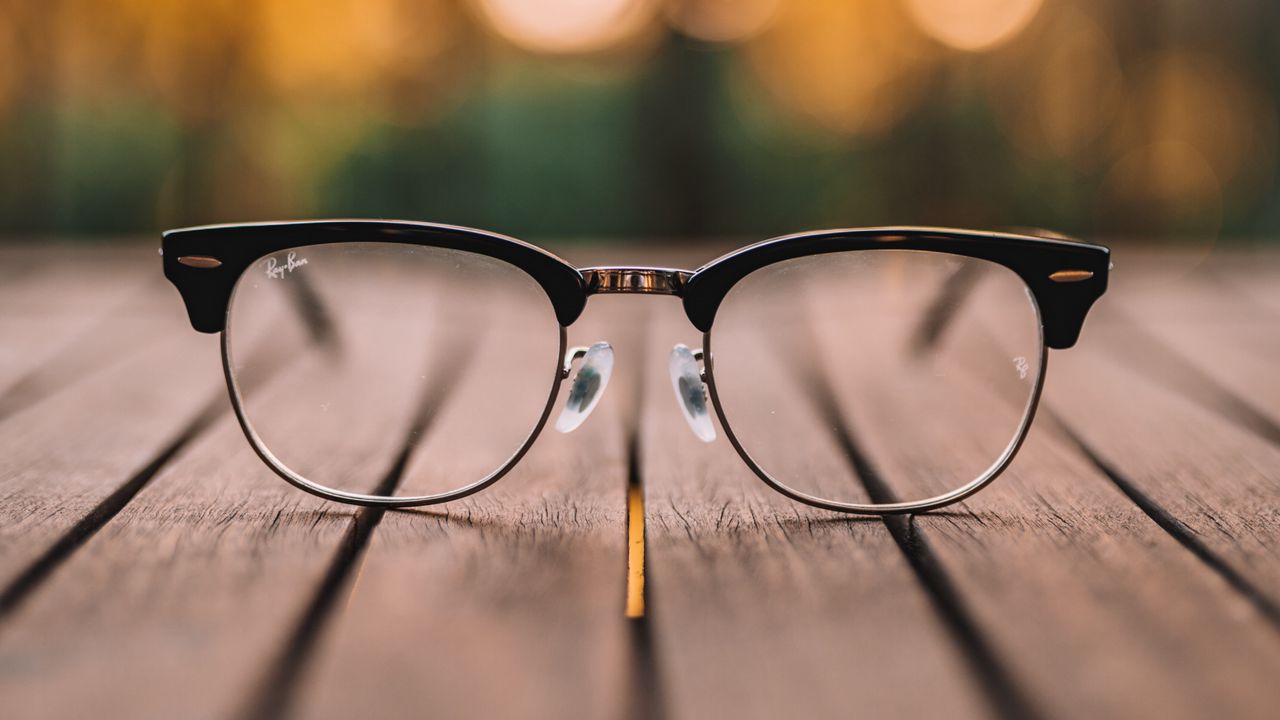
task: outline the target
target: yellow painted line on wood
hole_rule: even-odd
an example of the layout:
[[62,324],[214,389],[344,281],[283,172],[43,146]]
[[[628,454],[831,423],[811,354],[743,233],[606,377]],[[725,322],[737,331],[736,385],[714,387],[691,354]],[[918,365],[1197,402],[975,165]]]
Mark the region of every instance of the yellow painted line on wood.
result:
[[644,584],[645,580],[644,569],[645,558],[644,539],[645,528],[643,495],[640,485],[631,485],[628,489],[628,550],[626,596],[626,608],[625,613],[627,618],[642,618],[645,612]]

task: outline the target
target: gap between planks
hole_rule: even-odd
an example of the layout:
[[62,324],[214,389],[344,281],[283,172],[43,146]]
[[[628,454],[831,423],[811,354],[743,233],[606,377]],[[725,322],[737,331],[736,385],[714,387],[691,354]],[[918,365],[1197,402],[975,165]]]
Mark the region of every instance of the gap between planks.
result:
[[215,421],[226,410],[226,402],[221,393],[216,393],[177,434],[175,438],[165,445],[150,462],[109,495],[25,568],[0,593],[0,622],[12,613],[57,567],[112,519],[180,452]]
[[1280,605],[1253,583],[1235,569],[1196,535],[1193,530],[1141,489],[1120,470],[1105,460],[1063,419],[1047,407],[1042,413],[1046,420],[1056,425],[1066,439],[1075,445],[1084,457],[1106,477],[1150,519],[1220,577],[1253,606],[1275,629],[1280,629]]
[[[1101,322],[1115,327],[1094,328],[1100,344],[1116,363],[1134,368],[1173,395],[1180,396],[1270,445],[1280,447],[1280,425],[1269,415],[1222,383],[1174,347],[1138,322],[1127,312],[1112,306],[1095,311],[1104,315]],[[1199,537],[1196,532],[1113,463],[1106,460],[1099,448],[1087,441],[1079,429],[1054,408],[1052,401],[1042,398],[1036,420],[1043,426],[1051,426],[1146,516],[1257,610],[1273,629],[1280,630],[1280,602],[1260,588]],[[1161,358],[1163,363],[1143,363],[1140,359],[1152,356]]]
[[[344,539],[333,558],[323,580],[298,621],[280,655],[271,664],[239,716],[250,720],[288,716],[299,711],[304,679],[316,657],[323,633],[334,620],[335,608],[351,602],[375,532],[386,513],[386,508],[360,508]],[[628,623],[627,674],[623,712],[626,717],[651,718],[664,715],[651,631],[646,616],[645,547],[645,519],[643,485],[639,465],[639,432],[628,426],[626,446],[626,518],[621,530],[625,533],[625,578],[620,620]],[[380,485],[378,492],[392,493],[413,449],[413,438],[430,424],[432,407],[440,406],[443,396],[439,393],[420,414],[421,422],[405,435],[397,462]],[[640,373],[627,389],[614,387],[615,394],[621,390],[631,396],[632,407],[643,391]],[[455,383],[445,382],[432,385],[443,393]]]
[[[12,377],[0,377],[0,421],[35,405],[76,381],[105,371],[147,351],[164,336],[153,331],[163,315],[153,310],[163,287],[163,280],[157,277],[139,281],[132,290],[120,293],[120,299],[110,295],[94,298],[95,302],[87,307],[74,307],[63,314],[90,318],[87,322],[77,319],[74,328],[64,328],[56,321],[59,313],[49,313],[41,333],[58,336],[59,331],[73,330],[64,340],[33,354],[28,347],[25,351],[28,367]],[[98,308],[104,303],[109,307],[99,313]]]
[[[205,406],[192,420],[144,469],[131,478],[80,523],[6,590],[0,603],[0,614],[38,586],[39,582],[59,561],[72,553],[99,528],[107,522],[183,447],[203,431],[222,409],[215,406]],[[1230,568],[1205,547],[1172,515],[1135,489],[1120,472],[1108,465],[1063,422],[1051,415],[1087,457],[1154,521],[1252,602],[1275,624],[1280,617],[1274,603],[1244,579],[1232,574]],[[632,469],[636,480],[628,486],[628,543],[625,615],[642,621],[634,626],[644,630],[644,526],[643,495],[639,486],[638,469]],[[337,575],[331,584],[329,576],[316,598],[317,628],[361,554],[381,516],[361,513],[353,523],[333,563]],[[885,522],[915,569],[918,560],[912,556],[922,551],[927,562],[940,570],[919,537],[913,533],[909,518],[898,518],[901,522]],[[633,438],[629,461],[636,464],[636,451]],[[308,621],[304,619],[299,631],[306,629]],[[1214,408],[1220,412],[1232,402]],[[916,572],[924,574],[931,572],[927,568]],[[1215,391],[1232,394],[1218,387]],[[947,585],[944,573],[941,586]],[[1244,418],[1231,418],[1238,422]]]
[[[388,510],[382,507],[362,507],[357,510],[315,594],[308,604],[279,656],[262,679],[258,690],[251,697],[243,717],[268,719],[280,717],[288,711],[315,646],[340,597],[345,594],[349,597],[353,583],[349,581],[362,560],[374,532]],[[393,495],[399,486],[420,438],[430,429],[440,408],[466,368],[465,360],[470,348],[446,344],[446,355],[432,377],[421,387],[415,410],[390,466],[370,494],[377,495]]]
[[[1103,327],[1094,328],[1102,347],[1116,364],[1126,366],[1142,374],[1169,393],[1182,398],[1271,446],[1280,447],[1280,424],[1275,417],[1215,377],[1200,363],[1189,357],[1170,341],[1136,320],[1127,309],[1119,309],[1113,304],[1098,309]],[[1167,508],[1115,463],[1105,459],[1103,451],[1085,439],[1084,434],[1053,407],[1051,401],[1042,403],[1040,414],[1043,424],[1056,426],[1070,443],[1149,518],[1255,608],[1274,629],[1280,630],[1280,602],[1237,569],[1172,511]],[[1233,296],[1227,307],[1243,312],[1239,297]],[[1209,293],[1209,285],[1192,285],[1193,290]],[[1143,362],[1150,357],[1160,358],[1161,362]],[[1263,311],[1270,313],[1270,308],[1262,304]],[[1218,279],[1223,287],[1232,287]]]
[[[914,530],[914,514],[882,515],[882,521],[944,625],[963,654],[996,713],[1003,718],[1034,718],[1042,716],[983,634],[943,564],[936,556],[925,538]],[[851,425],[835,403],[836,390],[824,373],[809,367],[808,385],[811,395],[810,400],[818,409],[844,453],[858,481],[862,483],[871,501],[878,504],[891,504],[901,501],[870,460]]]
[[643,490],[639,474],[636,444],[637,440],[633,437],[629,445],[629,477],[627,493],[627,556],[626,595],[624,616],[630,619],[642,619],[645,614],[645,512]]
[[[640,431],[634,427],[630,430],[627,446],[628,460],[627,497],[628,507],[626,527],[627,537],[627,574],[625,588],[625,616],[629,623],[629,648],[630,678],[628,716],[639,719],[663,717],[667,715],[654,645],[653,628],[647,615],[647,596],[650,586],[646,577],[647,538],[643,475],[640,463]],[[643,372],[637,372],[636,397],[643,391]]]
[[[173,438],[159,449],[150,461],[104,498],[29,563],[0,593],[0,622],[13,612],[64,562],[127,506],[175,457],[196,440],[230,409],[225,387],[218,385]],[[265,366],[260,372],[246,379],[246,391],[265,384],[288,364],[288,360],[275,353],[259,352]],[[91,335],[82,335],[77,341],[73,341],[59,354],[70,354]]]

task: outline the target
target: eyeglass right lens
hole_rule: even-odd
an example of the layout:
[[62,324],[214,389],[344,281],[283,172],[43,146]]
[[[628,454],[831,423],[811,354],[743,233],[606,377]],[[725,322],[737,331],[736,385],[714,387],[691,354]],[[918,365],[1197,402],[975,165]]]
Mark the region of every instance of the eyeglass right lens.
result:
[[823,254],[784,261],[756,271],[735,285],[719,308],[711,334],[712,372],[728,427],[757,466],[783,485],[820,500],[873,505],[930,500],[956,493],[989,477],[1013,450],[1027,427],[1041,375],[1042,341],[1038,310],[1027,288],[1015,273],[991,262],[944,253],[887,249]]

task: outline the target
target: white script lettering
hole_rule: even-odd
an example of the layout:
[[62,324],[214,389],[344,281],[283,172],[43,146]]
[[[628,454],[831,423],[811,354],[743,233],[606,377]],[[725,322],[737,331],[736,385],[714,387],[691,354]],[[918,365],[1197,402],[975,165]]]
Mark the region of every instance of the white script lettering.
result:
[[297,268],[308,264],[307,258],[297,258],[296,252],[288,252],[285,262],[282,266],[275,257],[268,258],[266,265],[266,274],[269,279],[283,279],[286,273],[291,273]]

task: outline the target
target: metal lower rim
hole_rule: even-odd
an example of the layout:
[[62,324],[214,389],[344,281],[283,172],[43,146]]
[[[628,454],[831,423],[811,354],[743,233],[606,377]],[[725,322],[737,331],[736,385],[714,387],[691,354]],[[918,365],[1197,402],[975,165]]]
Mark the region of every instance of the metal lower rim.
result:
[[976,479],[950,492],[921,500],[888,504],[840,502],[824,499],[794,489],[774,477],[760,466],[745,449],[733,431],[722,406],[714,378],[714,356],[712,349],[711,331],[704,332],[703,340],[705,380],[716,415],[731,445],[752,471],[771,488],[793,500],[822,509],[851,514],[880,516],[916,513],[934,510],[959,502],[986,487],[1010,465],[1025,440],[1038,408],[1047,371],[1047,349],[1041,327],[1040,340],[1040,366],[1032,394],[1017,433],[998,460]]
[[229,333],[224,328],[220,338],[221,353],[224,375],[236,418],[247,440],[261,460],[279,476],[297,488],[328,500],[367,507],[402,508],[439,504],[463,498],[487,488],[503,477],[524,457],[544,428],[555,404],[562,381],[561,367],[567,346],[567,329],[559,325],[559,349],[548,400],[534,428],[517,450],[497,469],[479,480],[456,490],[437,494],[401,497],[373,495],[332,489],[309,480],[291,470],[268,450],[247,418],[241,393],[231,370]]

